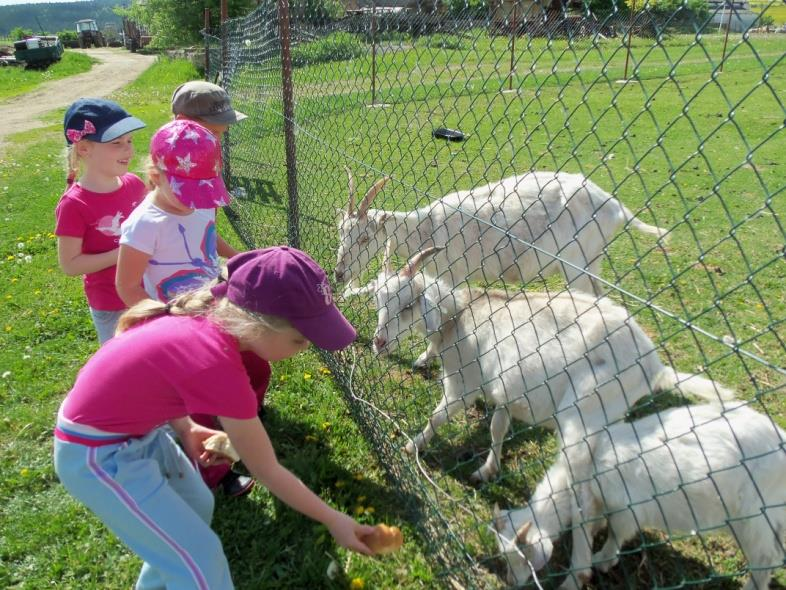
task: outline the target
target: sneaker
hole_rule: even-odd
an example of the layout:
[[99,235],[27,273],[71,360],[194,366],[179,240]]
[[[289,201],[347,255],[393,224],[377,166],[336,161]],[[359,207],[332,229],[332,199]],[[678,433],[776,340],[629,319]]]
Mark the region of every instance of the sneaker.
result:
[[237,497],[242,496],[248,493],[253,489],[255,482],[253,478],[243,475],[233,471],[229,471],[220,482],[223,490],[224,494],[230,497]]

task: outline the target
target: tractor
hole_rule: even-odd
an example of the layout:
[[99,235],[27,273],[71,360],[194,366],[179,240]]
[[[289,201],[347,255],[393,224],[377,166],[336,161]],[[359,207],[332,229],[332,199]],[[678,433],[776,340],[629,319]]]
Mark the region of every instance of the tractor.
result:
[[105,47],[106,43],[103,34],[99,31],[95,20],[91,19],[84,19],[76,22],[76,27],[78,38],[79,48],[101,47]]

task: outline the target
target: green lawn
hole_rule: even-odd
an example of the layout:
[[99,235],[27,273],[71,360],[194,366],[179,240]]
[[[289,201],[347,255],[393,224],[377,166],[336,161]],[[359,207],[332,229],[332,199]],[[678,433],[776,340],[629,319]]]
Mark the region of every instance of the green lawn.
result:
[[774,25],[781,25],[786,24],[786,3],[778,2],[754,0],[750,2],[751,11],[759,13],[763,13],[771,17],[774,21]]
[[14,97],[28,92],[41,84],[49,81],[63,78],[88,71],[97,60],[85,54],[73,52],[66,49],[60,61],[50,65],[46,70],[32,69],[27,69],[17,66],[0,68],[0,101]]
[[[737,389],[745,399],[757,397],[782,426],[786,426],[783,369],[786,365],[784,234],[784,182],[786,67],[786,36],[730,37],[724,58],[724,35],[669,35],[659,44],[649,39],[633,40],[627,84],[621,84],[627,56],[622,38],[562,40],[521,37],[516,43],[514,93],[506,93],[511,48],[509,39],[474,30],[463,31],[457,49],[441,49],[424,38],[403,38],[380,44],[376,65],[376,107],[372,107],[371,51],[354,60],[310,65],[293,70],[301,245],[328,267],[336,260],[335,210],[347,204],[346,164],[354,170],[360,196],[383,174],[393,178],[373,204],[376,208],[406,210],[457,189],[466,189],[530,169],[579,171],[616,196],[644,220],[671,230],[666,248],[633,231],[620,233],[610,246],[602,276],[619,287],[610,296],[625,301],[667,358],[681,371],[702,372]],[[369,352],[375,321],[370,298],[355,298],[344,305],[362,335],[352,353],[340,356],[342,382],[351,380],[362,425],[401,487],[421,495],[427,516],[420,521],[432,550],[450,563],[437,573],[457,573],[481,587],[498,587],[502,564],[487,526],[494,501],[508,507],[524,504],[549,462],[554,448],[552,433],[518,424],[505,447],[501,480],[476,488],[469,484],[469,475],[485,457],[489,444],[487,408],[474,407],[442,430],[418,464],[397,452],[403,443],[422,428],[441,391],[434,379],[409,369],[425,345],[413,337],[391,361],[380,361]],[[252,244],[265,244],[286,239],[287,192],[280,97],[274,62],[253,65],[240,62],[233,74],[231,90],[239,109],[253,116],[232,134],[232,181],[247,188],[250,196],[236,205],[237,226]],[[741,580],[730,578],[745,562],[729,540],[715,539],[707,546],[687,538],[664,544],[665,535],[652,536],[648,561],[632,550],[619,569],[598,577],[591,587],[671,587],[687,581],[708,588],[738,588]],[[471,134],[463,144],[432,139],[431,130],[442,125]],[[563,552],[545,575],[559,584],[568,560]],[[528,288],[560,288],[554,278]],[[470,571],[464,557],[477,563]]]
[[[96,344],[80,281],[63,275],[57,268],[53,210],[64,185],[60,112],[52,113],[50,128],[11,137],[7,153],[0,155],[0,195],[2,202],[0,233],[0,399],[3,408],[0,435],[0,587],[33,590],[44,588],[113,590],[131,588],[141,563],[67,494],[56,480],[51,463],[53,422],[58,405]],[[309,353],[274,367],[267,425],[282,461],[334,506],[356,514],[365,522],[400,523],[408,540],[402,553],[383,559],[366,559],[336,548],[326,530],[282,505],[260,487],[244,500],[218,499],[215,527],[222,537],[238,589],[279,588],[348,588],[354,578],[364,581],[366,588],[431,588],[433,576],[403,507],[382,478],[382,473],[333,386],[328,370],[315,354]],[[169,98],[175,86],[198,75],[188,62],[160,61],[133,84],[111,97],[131,110],[149,126],[136,134],[135,168],[139,170],[151,133],[169,118]],[[341,571],[334,581],[326,579],[327,566],[335,557]],[[239,247],[241,243],[222,217],[220,232]]]

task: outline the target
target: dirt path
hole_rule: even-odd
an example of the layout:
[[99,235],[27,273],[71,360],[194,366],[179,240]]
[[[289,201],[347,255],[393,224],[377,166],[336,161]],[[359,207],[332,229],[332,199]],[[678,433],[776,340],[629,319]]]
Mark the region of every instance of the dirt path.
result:
[[95,48],[87,50],[72,49],[68,51],[82,51],[102,62],[95,64],[90,71],[66,78],[45,83],[28,93],[0,102],[0,152],[4,147],[4,139],[11,134],[47,125],[39,119],[42,115],[56,109],[65,107],[82,96],[103,97],[111,93],[134,80],[155,61],[156,57],[129,52],[121,48]]

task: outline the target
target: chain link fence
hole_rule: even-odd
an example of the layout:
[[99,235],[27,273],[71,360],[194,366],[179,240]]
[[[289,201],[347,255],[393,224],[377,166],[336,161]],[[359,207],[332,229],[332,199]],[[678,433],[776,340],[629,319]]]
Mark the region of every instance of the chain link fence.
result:
[[[359,424],[419,528],[446,588],[501,588],[512,582],[543,588],[586,583],[599,588],[739,588],[748,572],[786,583],[782,542],[786,526],[786,453],[781,426],[786,426],[786,314],[785,265],[786,34],[759,31],[783,3],[759,3],[756,14],[737,2],[595,4],[442,0],[400,6],[308,0],[288,5],[263,0],[256,11],[205,36],[210,80],[219,81],[249,118],[229,131],[224,142],[227,181],[237,195],[227,214],[249,247],[287,243],[303,248],[334,274],[337,302],[360,332],[357,342],[344,352],[324,355]],[[721,403],[727,387],[748,407]],[[727,525],[732,536],[714,536]]]

